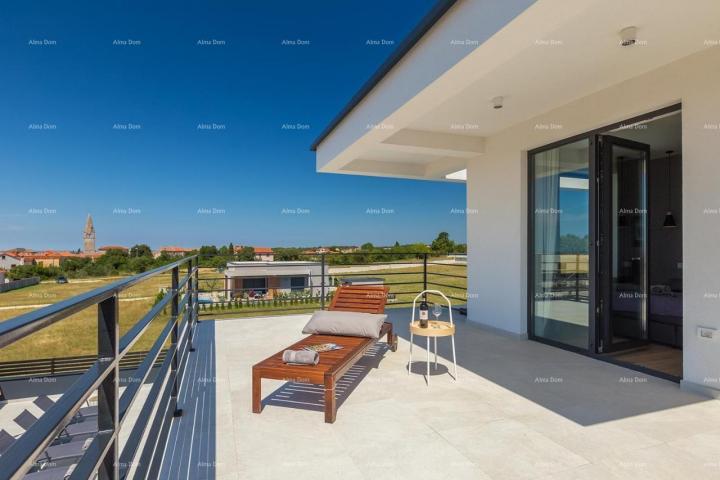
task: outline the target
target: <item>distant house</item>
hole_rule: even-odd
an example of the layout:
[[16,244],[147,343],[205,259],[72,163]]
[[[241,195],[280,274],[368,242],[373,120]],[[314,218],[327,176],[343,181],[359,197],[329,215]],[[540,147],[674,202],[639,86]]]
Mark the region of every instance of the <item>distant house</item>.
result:
[[304,250],[302,253],[306,255],[319,255],[329,253],[332,251],[329,248],[325,247],[318,247],[316,248],[312,248]]
[[238,261],[228,263],[224,272],[225,278],[225,289],[229,299],[242,296],[246,294],[250,296],[262,296],[266,298],[272,298],[279,293],[284,293],[309,290],[313,295],[321,295],[321,264],[317,262],[291,261]]
[[165,246],[160,248],[154,252],[154,257],[156,258],[160,256],[164,253],[169,256],[176,257],[181,257],[188,253],[192,252],[193,249],[174,246]]
[[274,253],[272,249],[268,247],[253,247],[255,257],[253,258],[257,261],[266,262],[274,262]]
[[23,265],[24,261],[22,257],[10,254],[6,252],[2,252],[4,253],[0,253],[0,269],[5,270],[9,270],[19,265]]
[[45,267],[59,267],[62,261],[69,258],[89,258],[94,261],[104,254],[101,252],[77,253],[66,251],[61,251],[47,250],[49,251],[44,251],[28,253],[24,253],[22,257],[25,264],[33,264]]

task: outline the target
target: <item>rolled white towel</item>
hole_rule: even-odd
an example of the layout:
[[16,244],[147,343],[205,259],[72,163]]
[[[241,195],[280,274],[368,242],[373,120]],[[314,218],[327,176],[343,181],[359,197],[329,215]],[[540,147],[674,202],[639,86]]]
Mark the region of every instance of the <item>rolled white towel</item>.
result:
[[319,356],[318,352],[312,351],[303,350],[299,351],[287,350],[283,352],[283,362],[287,363],[302,364],[313,365],[317,365],[319,361]]

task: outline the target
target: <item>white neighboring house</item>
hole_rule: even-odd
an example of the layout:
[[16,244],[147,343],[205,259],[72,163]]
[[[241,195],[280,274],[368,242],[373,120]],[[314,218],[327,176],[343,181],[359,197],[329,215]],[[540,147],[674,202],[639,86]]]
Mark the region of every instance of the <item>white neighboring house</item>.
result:
[[10,270],[16,266],[23,265],[24,263],[23,259],[19,257],[16,257],[7,253],[0,253],[0,269],[5,270]]
[[321,282],[322,267],[320,262],[290,261],[236,261],[228,263],[224,272],[226,296],[230,299],[244,294],[261,295],[265,298],[272,298],[279,293],[284,293],[310,291],[314,296],[320,295],[322,291]]
[[466,217],[468,237],[468,320],[601,359],[653,345],[668,356],[662,375],[681,382],[682,388],[720,397],[720,319],[719,311],[720,266],[716,240],[720,237],[720,87],[720,4],[717,0],[661,1],[585,0],[581,1],[525,0],[490,2],[463,0],[440,2],[313,143],[318,172],[460,182],[467,184],[466,205],[457,205]]

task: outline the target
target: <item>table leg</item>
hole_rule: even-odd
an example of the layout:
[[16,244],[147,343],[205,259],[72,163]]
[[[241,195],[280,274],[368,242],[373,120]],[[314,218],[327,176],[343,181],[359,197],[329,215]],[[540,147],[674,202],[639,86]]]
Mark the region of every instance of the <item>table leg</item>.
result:
[[429,387],[430,369],[430,336],[426,337],[427,341],[426,343],[427,359],[427,383]]
[[261,398],[261,376],[253,369],[252,378],[252,409],[253,413],[261,413],[262,409]]
[[435,365],[434,367],[437,371],[437,363],[438,359],[437,352],[437,337],[434,337],[434,349],[435,361]]
[[334,423],[336,418],[336,410],[335,383],[334,378],[326,375],[324,385],[325,417],[325,423]]
[[457,382],[457,366],[455,348],[454,335],[451,336],[452,347],[454,370],[455,379]]
[[411,331],[410,340],[410,350],[409,354],[408,371],[408,375],[410,375],[411,371],[412,358],[413,342],[413,334]]

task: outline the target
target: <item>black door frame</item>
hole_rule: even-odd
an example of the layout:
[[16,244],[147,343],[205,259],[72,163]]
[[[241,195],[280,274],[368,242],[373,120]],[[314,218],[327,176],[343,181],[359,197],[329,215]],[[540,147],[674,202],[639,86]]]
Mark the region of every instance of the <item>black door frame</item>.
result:
[[[597,341],[595,353],[610,353],[642,346],[647,344],[649,303],[649,195],[646,187],[645,194],[645,253],[643,277],[645,299],[643,317],[645,339],[624,342],[616,345],[612,340],[612,304],[611,277],[608,273],[612,270],[613,234],[611,210],[612,206],[613,186],[610,176],[612,172],[611,159],[608,154],[612,151],[610,146],[614,145],[645,152],[644,166],[646,178],[650,159],[650,145],[623,138],[600,133],[596,137],[596,148],[597,168],[595,172],[598,179],[595,198],[597,202],[597,218],[595,251],[597,274],[594,278],[596,298],[598,302],[595,319],[595,330]],[[603,169],[607,172],[603,176]]]
[[[526,285],[527,307],[527,333],[528,339],[585,355],[605,360],[634,370],[677,381],[675,377],[607,357],[598,352],[599,340],[597,333],[597,317],[599,313],[597,307],[597,248],[598,244],[597,233],[598,208],[596,196],[598,184],[597,170],[598,160],[597,135],[607,133],[620,127],[626,127],[658,117],[682,110],[682,103],[676,103],[669,106],[607,125],[527,151],[527,243],[526,247],[527,271]],[[590,242],[589,257],[589,323],[588,348],[584,349],[539,337],[534,334],[534,301],[533,297],[534,267],[533,257],[534,243],[534,185],[532,173],[534,169],[534,155],[564,145],[576,142],[585,139],[589,140],[589,169],[590,173],[589,226]]]

